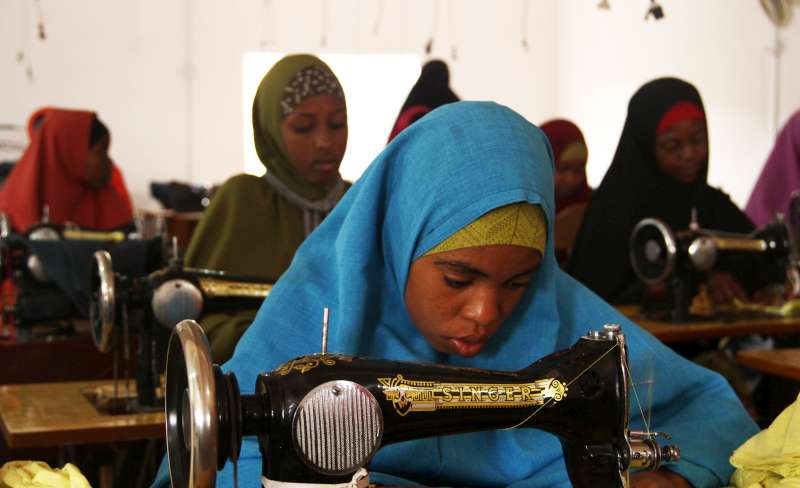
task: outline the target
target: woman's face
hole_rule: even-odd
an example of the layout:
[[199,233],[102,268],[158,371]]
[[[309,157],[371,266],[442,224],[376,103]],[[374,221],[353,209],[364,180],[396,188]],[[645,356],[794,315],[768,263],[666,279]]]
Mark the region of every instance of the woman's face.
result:
[[585,185],[586,176],[585,172],[586,160],[579,158],[562,158],[556,165],[554,176],[555,189],[556,197],[562,199],[571,197],[579,192]]
[[405,292],[405,302],[412,321],[434,349],[440,352],[468,357],[477,355],[489,339],[513,311],[529,285],[541,261],[542,255],[534,249],[512,245],[492,245],[454,250],[421,257],[412,263]]
[[344,101],[332,95],[322,94],[306,98],[281,122],[281,133],[289,159],[297,175],[306,182],[312,184],[324,184],[334,179],[337,175],[346,147],[348,134],[346,106]]
[[690,184],[695,182],[704,174],[708,159],[708,142],[705,122],[700,120],[686,120],[673,124],[657,136],[655,146],[656,160],[659,168],[677,182],[684,184]]
[[100,189],[105,187],[111,178],[112,164],[108,154],[110,139],[109,135],[105,135],[90,147],[87,157],[86,167],[84,181],[87,186],[93,189]]

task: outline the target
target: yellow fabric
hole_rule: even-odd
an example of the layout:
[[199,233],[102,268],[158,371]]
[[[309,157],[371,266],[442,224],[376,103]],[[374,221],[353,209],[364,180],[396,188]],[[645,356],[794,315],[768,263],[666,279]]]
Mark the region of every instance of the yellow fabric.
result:
[[753,436],[735,451],[730,459],[731,464],[737,468],[732,477],[731,484],[739,488],[770,488],[774,487],[787,488],[800,488],[800,397],[783,411],[768,428]]
[[0,471],[0,488],[91,488],[91,486],[76,466],[68,463],[61,469],[54,469],[44,462],[30,461],[12,461],[4,464]]
[[526,203],[518,203],[494,209],[487,213],[458,231],[426,253],[427,255],[471,247],[494,245],[514,245],[536,249],[543,254],[546,243],[547,233],[547,224],[545,215],[539,206]]
[[785,317],[796,317],[800,316],[800,299],[793,298],[780,305],[773,306],[754,303],[743,302],[737,299],[733,299],[733,308],[737,311],[749,311]]

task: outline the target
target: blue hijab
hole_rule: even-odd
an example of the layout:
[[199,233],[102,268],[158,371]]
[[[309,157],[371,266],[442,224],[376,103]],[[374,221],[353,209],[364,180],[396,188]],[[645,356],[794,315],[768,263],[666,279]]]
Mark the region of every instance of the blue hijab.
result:
[[[515,371],[550,353],[570,346],[589,330],[607,323],[620,323],[628,339],[634,383],[651,373],[653,384],[652,427],[672,433],[683,453],[683,460],[672,468],[697,486],[717,486],[732,473],[727,460],[731,452],[757,429],[722,378],[679,357],[560,270],[553,253],[553,166],[551,150],[543,133],[511,109],[489,102],[461,102],[442,106],[405,130],[380,154],[335,209],[298,249],[292,264],[273,289],[224,369],[235,372],[243,390],[251,393],[258,373],[273,369],[293,357],[320,351],[322,307],[331,308],[328,352]],[[492,209],[520,201],[542,206],[548,220],[548,241],[541,266],[519,305],[477,357],[467,358],[436,352],[415,328],[404,305],[403,296],[411,263],[444,239]],[[569,486],[559,441],[552,435],[531,428],[446,436],[391,445],[378,452],[370,466],[371,480],[383,483],[464,486]],[[256,441],[245,441],[239,466],[242,486],[257,486],[261,465]],[[218,486],[233,486],[229,466],[218,477]]]

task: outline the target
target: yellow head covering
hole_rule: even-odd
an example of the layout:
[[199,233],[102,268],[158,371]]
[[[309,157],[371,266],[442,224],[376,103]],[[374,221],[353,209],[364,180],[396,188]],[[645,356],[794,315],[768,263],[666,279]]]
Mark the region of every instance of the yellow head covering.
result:
[[426,253],[426,255],[465,248],[492,245],[515,245],[534,249],[543,254],[546,243],[547,231],[546,217],[539,206],[522,202],[496,208],[456,232]]

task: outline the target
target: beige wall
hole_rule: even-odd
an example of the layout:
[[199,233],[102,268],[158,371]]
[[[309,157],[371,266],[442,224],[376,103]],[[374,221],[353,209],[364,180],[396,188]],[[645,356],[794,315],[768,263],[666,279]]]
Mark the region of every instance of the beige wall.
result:
[[[663,1],[667,17],[658,23],[642,21],[646,0],[611,0],[611,11],[598,11],[597,0],[528,0],[528,52],[520,46],[524,0],[233,0],[224,2],[207,0],[41,0],[48,36],[44,44],[35,37],[34,2],[26,0],[0,0],[0,123],[23,123],[30,112],[43,105],[95,108],[113,131],[112,156],[123,169],[138,206],[150,206],[148,181],[174,178],[207,183],[218,182],[244,169],[242,139],[249,129],[242,114],[242,55],[256,50],[349,53],[416,53],[424,58],[423,48],[432,30],[434,8],[440,7],[433,53],[450,61],[454,88],[465,99],[492,99],[511,106],[536,123],[557,115],[571,117],[584,128],[590,147],[590,181],[597,184],[612,158],[630,95],[645,81],[660,75],[677,75],[697,83],[708,107],[711,131],[711,182],[727,189],[738,203],[743,204],[770,147],[774,131],[772,42],[775,34],[756,0]],[[783,122],[800,101],[800,17],[781,34],[785,43],[779,82],[780,102],[777,119]],[[27,42],[37,80],[29,84],[15,53]],[[373,29],[380,8],[384,10],[377,35]],[[321,47],[321,27],[326,23],[327,46]],[[458,60],[449,60],[452,44],[457,46]],[[0,152],[0,158],[13,156],[13,152]]]
[[[43,43],[35,38],[34,20],[20,22],[34,1],[0,0],[0,123],[23,123],[30,112],[43,105],[95,108],[113,131],[111,154],[123,170],[137,205],[150,205],[148,181],[176,178],[208,183],[220,181],[243,170],[243,132],[242,101],[242,58],[245,52],[261,50],[360,53],[417,53],[424,58],[423,48],[431,32],[434,0],[384,1],[379,33],[372,32],[380,5],[378,0],[237,0],[225,1],[197,0],[167,1],[145,0],[41,0],[49,38]],[[441,3],[434,55],[449,56],[451,41],[458,44],[459,59],[452,64],[453,86],[463,98],[494,99],[511,106],[536,121],[555,114],[554,41],[555,0],[530,1],[529,53],[520,47],[521,1],[464,0]],[[29,40],[36,78],[35,84],[28,83],[23,67],[14,60],[23,36]],[[327,47],[320,48],[320,32],[327,3]]]
[[[625,117],[628,101],[637,88],[651,79],[666,75],[677,76],[693,82],[701,92],[708,113],[710,136],[710,182],[728,192],[737,204],[743,206],[772,145],[776,118],[781,125],[800,105],[800,11],[796,6],[794,23],[779,33],[786,48],[781,57],[780,79],[775,84],[773,48],[775,29],[763,13],[758,0],[661,1],[667,15],[660,21],[642,21],[648,2],[611,0],[612,9],[608,12],[586,7],[585,0],[563,0],[558,2],[557,81],[558,111],[578,122],[586,133],[590,152],[589,173],[591,184],[598,184],[612,159]],[[773,100],[776,85],[781,92],[776,116]]]

